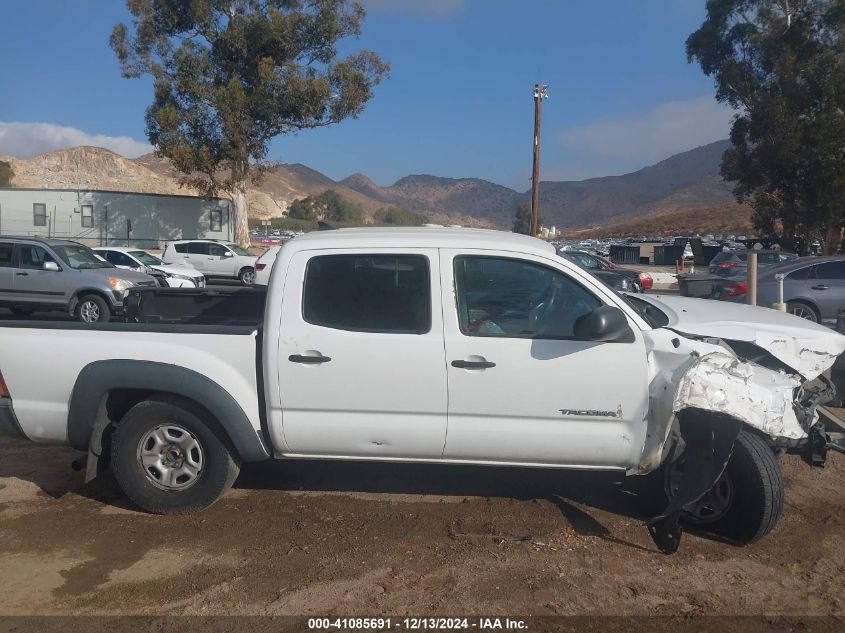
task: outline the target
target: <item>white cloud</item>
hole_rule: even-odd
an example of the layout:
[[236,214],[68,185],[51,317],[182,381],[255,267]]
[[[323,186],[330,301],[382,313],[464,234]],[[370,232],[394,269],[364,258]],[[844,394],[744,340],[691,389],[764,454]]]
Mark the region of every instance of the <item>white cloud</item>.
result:
[[716,102],[712,97],[702,97],[685,101],[675,101],[664,103],[647,112],[626,118],[596,121],[564,131],[560,138],[564,149],[587,162],[599,162],[604,164],[606,172],[645,166],[664,159],[675,154],[728,137],[733,110]]
[[92,135],[76,128],[46,123],[0,122],[0,155],[9,155],[21,158],[27,158],[57,149],[87,145],[107,148],[130,159],[150,152],[154,149],[149,144],[124,136]]
[[467,0],[361,0],[367,10],[375,12],[404,13],[410,13],[428,17],[444,17],[455,14],[464,9]]

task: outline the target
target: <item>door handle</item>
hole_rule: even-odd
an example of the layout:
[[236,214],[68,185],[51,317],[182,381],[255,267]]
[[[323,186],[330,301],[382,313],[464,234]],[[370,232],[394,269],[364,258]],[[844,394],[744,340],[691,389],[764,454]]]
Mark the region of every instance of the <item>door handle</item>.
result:
[[829,285],[820,284],[818,285],[812,286],[811,289],[818,290],[825,290],[829,289]]
[[318,356],[309,356],[303,355],[296,354],[288,356],[288,360],[292,362],[308,364],[318,364],[327,362],[332,361],[330,357],[320,355]]
[[496,366],[495,362],[485,361],[475,361],[459,360],[455,360],[450,363],[453,367],[465,369],[483,369],[492,368]]
[[24,272],[18,272],[17,271],[16,276],[28,276],[28,273]]

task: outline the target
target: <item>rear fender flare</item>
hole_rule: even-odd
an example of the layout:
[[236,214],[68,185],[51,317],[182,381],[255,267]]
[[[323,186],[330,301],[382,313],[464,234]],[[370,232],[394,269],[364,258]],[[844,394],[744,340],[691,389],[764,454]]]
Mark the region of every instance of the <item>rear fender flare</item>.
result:
[[88,451],[95,427],[101,431],[107,415],[106,402],[111,391],[118,390],[135,390],[144,392],[174,395],[188,400],[208,410],[228,437],[241,459],[246,462],[257,461],[269,458],[270,454],[261,437],[261,430],[256,430],[243,410],[227,390],[204,375],[187,368],[152,361],[130,360],[107,360],[92,362],[81,370],[72,391],[68,416],[68,440],[70,445],[79,450]]

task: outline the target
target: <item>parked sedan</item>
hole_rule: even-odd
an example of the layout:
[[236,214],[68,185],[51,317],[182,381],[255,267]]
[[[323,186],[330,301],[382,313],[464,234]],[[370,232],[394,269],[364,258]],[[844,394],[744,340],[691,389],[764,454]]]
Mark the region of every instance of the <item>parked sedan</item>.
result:
[[[776,275],[784,274],[784,300],[787,305],[787,311],[803,318],[816,322],[836,320],[838,311],[845,308],[845,256],[838,256],[801,258],[768,267],[764,270],[759,272],[757,288],[757,304],[761,306],[770,306],[778,300],[778,283]],[[745,277],[728,281],[718,292],[718,298],[726,301],[747,302],[747,282]]]
[[[709,273],[729,277],[740,277],[746,275],[748,254],[753,251],[743,250],[722,251],[712,259],[709,265]],[[772,250],[757,250],[758,270],[783,262],[797,259],[798,255],[788,252]]]
[[560,251],[559,255],[571,261],[580,267],[595,274],[600,272],[604,273],[603,279],[613,276],[619,276],[626,280],[627,290],[631,292],[642,292],[653,287],[653,280],[646,272],[621,267],[605,259],[583,251]]
[[204,275],[192,267],[184,265],[167,265],[159,258],[141,249],[121,247],[97,247],[92,249],[107,261],[119,268],[144,272],[161,278],[168,287],[179,288],[203,288],[206,284]]

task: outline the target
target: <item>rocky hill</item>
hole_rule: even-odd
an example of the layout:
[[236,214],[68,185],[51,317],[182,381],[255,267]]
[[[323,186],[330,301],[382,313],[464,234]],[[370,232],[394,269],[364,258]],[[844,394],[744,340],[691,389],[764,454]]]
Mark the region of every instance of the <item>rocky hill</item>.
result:
[[[661,226],[677,225],[672,218],[696,219],[706,223],[748,225],[749,210],[735,203],[729,187],[719,176],[719,161],[729,142],[721,141],[673,156],[657,164],[629,174],[569,182],[541,182],[540,207],[543,223],[566,229],[586,229],[600,232],[611,226],[634,228],[645,223],[658,232]],[[473,178],[454,179],[427,175],[409,175],[386,187],[380,186],[360,172],[338,182],[302,164],[279,164],[267,170],[261,181],[251,188],[249,202],[251,216],[263,218],[281,216],[293,201],[332,189],[344,198],[361,206],[369,218],[379,208],[396,205],[412,212],[425,214],[434,222],[510,228],[517,204],[530,202],[530,192],[519,192],[485,180]],[[131,160],[104,149],[93,147],[79,147],[55,151],[27,160],[8,158],[15,172],[14,184],[19,187],[82,188],[192,195],[197,191],[179,186],[178,175],[169,162],[152,154]]]

